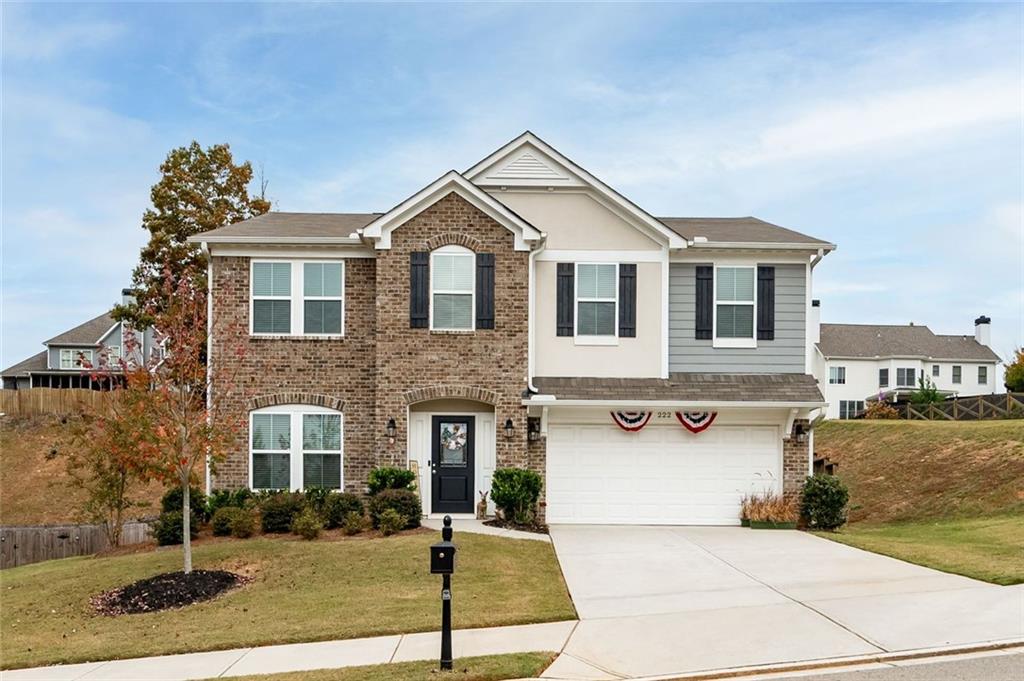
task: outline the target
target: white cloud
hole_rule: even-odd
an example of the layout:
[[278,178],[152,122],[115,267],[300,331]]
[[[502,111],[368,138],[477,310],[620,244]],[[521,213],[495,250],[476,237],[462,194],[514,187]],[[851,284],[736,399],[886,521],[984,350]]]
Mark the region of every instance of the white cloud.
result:
[[64,23],[38,22],[29,17],[26,6],[15,3],[3,3],[2,11],[3,25],[3,54],[5,59],[40,60],[50,60],[74,51],[94,48],[110,43],[125,33],[125,26],[116,22],[82,20]]

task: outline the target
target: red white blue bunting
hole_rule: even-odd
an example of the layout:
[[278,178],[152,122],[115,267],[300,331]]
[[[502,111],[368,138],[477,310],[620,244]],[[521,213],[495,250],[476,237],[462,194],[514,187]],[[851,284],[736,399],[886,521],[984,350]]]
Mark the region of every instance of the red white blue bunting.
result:
[[693,433],[699,433],[709,428],[717,417],[717,412],[675,412],[676,419],[688,430]]
[[629,432],[638,432],[646,426],[652,417],[653,412],[613,412],[611,414],[613,421],[623,430]]

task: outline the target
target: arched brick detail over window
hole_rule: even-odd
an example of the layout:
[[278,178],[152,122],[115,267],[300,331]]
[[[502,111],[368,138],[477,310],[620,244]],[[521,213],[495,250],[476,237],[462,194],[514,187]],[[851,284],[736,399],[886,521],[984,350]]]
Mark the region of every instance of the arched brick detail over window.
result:
[[344,411],[344,399],[322,394],[298,392],[281,392],[250,398],[247,403],[248,411],[267,407],[296,404],[316,406],[327,408],[340,412]]
[[465,247],[475,252],[480,252],[484,246],[478,239],[463,233],[449,233],[451,232],[437,235],[427,239],[424,243],[425,250],[432,251],[443,246],[454,245]]
[[404,394],[405,403],[409,405],[429,400],[440,399],[465,399],[496,405],[499,397],[498,392],[474,386],[454,385],[436,385],[410,390]]

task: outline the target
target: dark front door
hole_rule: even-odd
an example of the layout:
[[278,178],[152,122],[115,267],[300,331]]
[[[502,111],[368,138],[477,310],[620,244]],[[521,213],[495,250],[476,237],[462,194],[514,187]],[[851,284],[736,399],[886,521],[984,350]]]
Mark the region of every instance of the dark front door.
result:
[[431,512],[436,513],[472,513],[474,509],[474,416],[432,416],[432,503]]

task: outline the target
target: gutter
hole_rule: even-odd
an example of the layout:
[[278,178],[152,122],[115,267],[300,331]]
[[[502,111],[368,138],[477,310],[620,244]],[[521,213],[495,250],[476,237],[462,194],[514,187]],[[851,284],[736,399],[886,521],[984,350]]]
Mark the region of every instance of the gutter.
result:
[[625,408],[630,407],[655,409],[660,408],[670,409],[691,408],[697,409],[710,408],[770,408],[813,409],[825,407],[828,403],[824,400],[816,401],[766,401],[762,402],[698,400],[694,401],[676,400],[628,400],[600,399],[591,400],[581,399],[561,399],[548,395],[539,395],[521,400],[524,406],[563,407],[612,407]]
[[533,383],[535,371],[535,325],[534,321],[535,315],[536,298],[534,294],[535,282],[535,264],[537,256],[546,248],[546,232],[541,232],[539,244],[537,248],[531,251],[528,257],[528,329],[527,388],[530,393],[535,395],[540,392]]
[[810,243],[792,242],[788,243],[782,242],[716,242],[708,241],[702,237],[695,237],[687,242],[689,247],[696,248],[725,249],[766,250],[812,250],[817,251],[819,261],[824,253],[836,250],[837,246],[831,243]]
[[300,244],[319,244],[358,245],[364,243],[363,238],[322,236],[291,237],[279,236],[238,236],[202,237],[202,234],[187,238],[190,243],[197,243],[203,246],[210,244]]
[[[212,335],[213,313],[213,276],[212,257],[207,242],[201,240],[200,249],[207,258],[207,330],[206,353],[207,357],[206,372],[206,398],[207,424],[210,425],[211,420],[212,388]],[[212,491],[211,459],[208,453],[205,459],[204,475],[205,493],[209,497]]]

